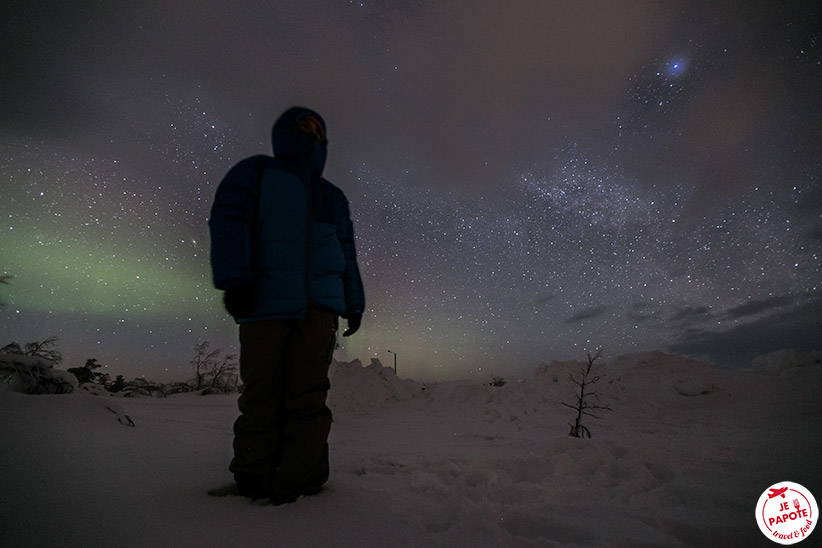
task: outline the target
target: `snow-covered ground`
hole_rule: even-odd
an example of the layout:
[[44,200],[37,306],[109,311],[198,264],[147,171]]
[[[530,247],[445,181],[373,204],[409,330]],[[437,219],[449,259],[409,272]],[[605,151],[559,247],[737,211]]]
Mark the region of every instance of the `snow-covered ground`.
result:
[[[236,396],[177,395],[173,397],[132,399],[83,393],[31,396],[0,389],[0,545],[11,547],[367,547],[406,546],[527,547],[536,546],[581,547],[775,546],[759,532],[753,513],[760,494],[775,482],[795,481],[822,498],[822,397],[822,367],[811,360],[805,367],[785,367],[786,355],[760,360],[756,371],[725,371],[663,353],[642,353],[595,364],[605,376],[596,387],[612,410],[586,422],[594,436],[584,440],[567,436],[573,412],[559,402],[572,402],[575,389],[567,375],[577,367],[568,363],[542,364],[531,378],[496,388],[472,382],[450,382],[427,386],[394,377],[392,370],[379,365],[335,364],[330,402],[336,416],[331,436],[332,477],[322,494],[282,506],[260,505],[239,497],[211,498],[206,491],[227,484]],[[818,531],[801,545],[822,545]],[[137,427],[123,425],[126,414]]]

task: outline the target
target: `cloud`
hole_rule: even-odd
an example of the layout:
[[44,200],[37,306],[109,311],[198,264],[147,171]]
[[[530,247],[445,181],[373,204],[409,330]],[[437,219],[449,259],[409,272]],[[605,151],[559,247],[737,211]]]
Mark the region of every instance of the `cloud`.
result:
[[714,331],[703,329],[692,330],[669,347],[670,351],[681,354],[706,357],[722,366],[748,367],[755,357],[777,350],[788,348],[810,351],[822,348],[822,316],[819,312],[822,308],[822,296],[810,296],[800,301],[794,306],[784,307],[750,322],[740,324],[724,330]]
[[625,313],[626,318],[635,324],[643,323],[656,318],[656,312],[651,309],[651,304],[644,302],[637,302],[632,305],[630,310]]
[[[125,6],[102,2],[68,8],[56,1],[0,10],[0,47],[14,54],[0,58],[4,84],[0,90],[0,117],[5,127],[33,135],[75,140],[93,134],[103,141],[130,141],[137,127],[159,119],[158,102],[199,99],[209,115],[219,114],[238,132],[264,141],[274,116],[292,103],[306,103],[327,116],[335,157],[356,158],[390,177],[409,178],[427,186],[454,189],[471,194],[503,193],[516,171],[536,163],[552,164],[558,151],[572,143],[650,185],[687,181],[712,190],[699,196],[714,204],[718,193],[730,195],[774,166],[786,171],[814,160],[822,138],[814,113],[820,74],[795,71],[785,60],[795,57],[792,40],[762,42],[779,27],[796,29],[796,45],[813,55],[813,20],[800,7],[762,6],[746,10],[681,3],[547,2],[522,0],[515,9],[496,2],[467,7],[465,3],[423,2],[404,5],[282,1],[274,3],[162,2],[149,0]],[[618,136],[616,118],[625,124],[634,98],[632,78],[653,78],[671,55],[688,57],[683,99],[651,121],[657,132]],[[751,58],[749,43],[779,43],[778,49]],[[694,28],[699,30],[699,47],[693,45]],[[613,154],[617,139],[624,154]]]
[[742,318],[755,315],[763,312],[767,312],[793,304],[795,300],[794,296],[785,295],[752,301],[732,308],[725,312],[725,317],[732,319]]
[[548,295],[537,298],[534,302],[534,306],[537,307],[541,307],[554,300],[557,297],[554,295]]
[[683,324],[688,324],[699,323],[709,319],[711,314],[711,308],[708,306],[698,306],[696,307],[686,307],[677,309],[668,319],[668,321],[682,325]]
[[593,319],[601,316],[613,308],[611,305],[603,305],[585,309],[573,315],[567,319],[565,323],[571,324],[580,322],[584,320]]
[[[5,85],[0,90],[0,114],[5,126],[44,136],[72,137],[90,132],[103,132],[107,138],[125,139],[132,127],[157,118],[158,99],[201,99],[204,110],[223,112],[233,123],[256,128],[264,138],[275,115],[293,103],[307,103],[329,118],[331,143],[343,155],[378,164],[387,175],[411,172],[431,185],[497,193],[516,165],[545,159],[546,152],[596,134],[613,119],[613,108],[626,93],[626,75],[637,69],[676,16],[669,8],[655,5],[569,4],[523,1],[514,9],[496,3],[476,7],[458,3],[422,2],[411,8],[385,4],[363,8],[348,3],[320,4],[293,1],[227,4],[214,1],[164,3],[149,1],[113,8],[103,2],[82,10],[63,8],[56,1],[29,11],[7,7],[2,12],[0,46],[15,53],[0,60]],[[598,136],[593,148],[603,147]]]

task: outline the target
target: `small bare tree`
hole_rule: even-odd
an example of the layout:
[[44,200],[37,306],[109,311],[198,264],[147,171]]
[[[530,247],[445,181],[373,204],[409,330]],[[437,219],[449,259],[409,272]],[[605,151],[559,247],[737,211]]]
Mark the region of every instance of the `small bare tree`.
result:
[[219,362],[215,359],[211,365],[209,373],[211,377],[211,382],[209,387],[213,389],[219,389],[232,388],[236,387],[237,377],[237,358],[236,354],[229,354],[224,356]]
[[194,346],[195,356],[190,362],[195,372],[195,390],[208,389],[219,391],[236,388],[238,367],[236,354],[228,354],[221,357],[223,349],[216,349],[209,351],[210,342],[204,341]]
[[195,390],[204,389],[205,379],[213,363],[222,351],[219,348],[209,352],[209,347],[210,343],[206,340],[194,346],[195,352],[195,356],[190,362],[195,371]]
[[582,416],[589,416],[598,419],[600,418],[591,411],[600,410],[611,410],[610,406],[591,403],[590,398],[594,398],[598,402],[600,399],[595,389],[592,391],[591,386],[600,380],[600,376],[590,374],[595,361],[601,357],[602,348],[593,356],[587,354],[588,361],[587,366],[582,368],[578,378],[570,374],[570,380],[579,387],[579,391],[576,397],[576,403],[573,405],[561,402],[565,406],[575,410],[576,416],[574,424],[568,423],[571,428],[569,434],[570,436],[582,438],[591,438],[591,433],[589,429],[582,424]]
[[42,358],[56,364],[62,361],[62,354],[53,348],[56,344],[58,340],[57,336],[52,336],[42,341],[36,341],[27,343],[23,346],[14,341],[0,349],[0,353],[22,355]]

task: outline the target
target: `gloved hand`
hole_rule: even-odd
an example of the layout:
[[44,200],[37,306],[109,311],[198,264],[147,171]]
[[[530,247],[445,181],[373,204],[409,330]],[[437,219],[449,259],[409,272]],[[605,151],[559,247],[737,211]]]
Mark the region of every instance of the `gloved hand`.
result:
[[361,314],[350,316],[347,320],[348,324],[348,328],[343,332],[343,337],[347,337],[353,335],[359,328],[361,324],[362,316]]
[[224,307],[230,314],[238,318],[242,318],[250,316],[254,305],[254,287],[251,283],[228,288],[224,294]]

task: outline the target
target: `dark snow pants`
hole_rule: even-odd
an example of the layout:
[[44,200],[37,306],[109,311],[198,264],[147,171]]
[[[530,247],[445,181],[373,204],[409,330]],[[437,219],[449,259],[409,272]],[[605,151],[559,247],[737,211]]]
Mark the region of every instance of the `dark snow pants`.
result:
[[240,486],[258,481],[266,496],[280,502],[288,502],[303,494],[317,493],[328,478],[329,470],[327,441],[332,421],[332,413],[326,405],[326,397],[330,386],[328,371],[335,346],[338,316],[331,312],[309,307],[306,317],[298,320],[286,319],[264,320],[240,325],[240,374],[243,384],[243,391],[238,400],[240,415],[234,423],[234,457],[229,468]]

